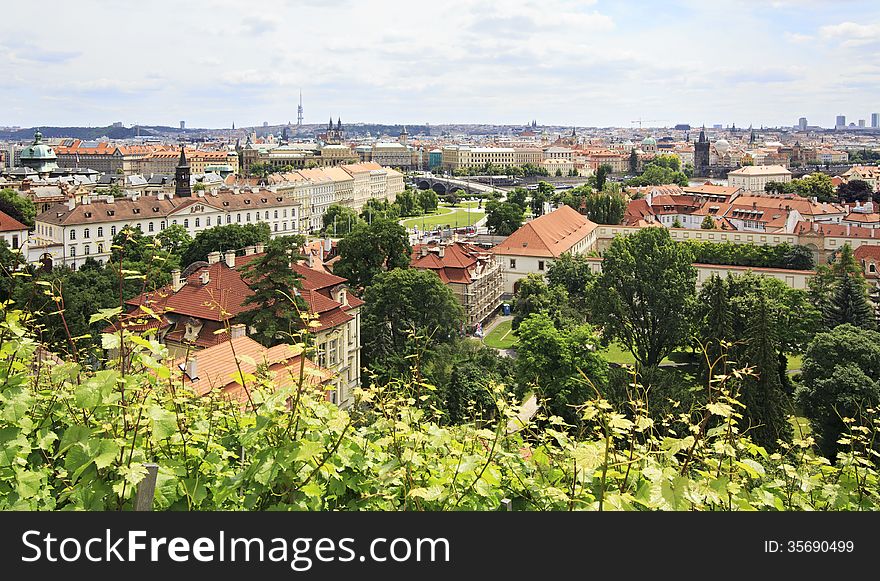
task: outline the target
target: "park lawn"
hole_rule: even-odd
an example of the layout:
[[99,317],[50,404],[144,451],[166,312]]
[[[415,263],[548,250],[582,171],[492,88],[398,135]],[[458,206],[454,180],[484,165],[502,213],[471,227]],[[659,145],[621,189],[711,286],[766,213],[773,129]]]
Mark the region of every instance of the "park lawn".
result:
[[517,343],[517,338],[512,330],[512,321],[504,321],[491,331],[483,340],[485,345],[497,349],[507,349],[514,348]]
[[410,228],[416,226],[427,231],[439,227],[444,227],[448,225],[453,228],[473,225],[484,217],[485,213],[481,211],[477,211],[469,213],[461,209],[457,210],[443,212],[449,208],[442,208],[440,213],[432,215],[428,215],[406,219],[402,223],[405,227]]
[[[635,359],[630,351],[617,342],[611,342],[606,350],[601,352],[604,358],[610,363],[625,365],[635,365]],[[692,363],[694,361],[689,351],[676,351],[662,361],[661,364],[678,363]]]
[[803,355],[790,354],[787,356],[788,360],[788,364],[787,366],[789,371],[801,370],[803,365]]
[[458,203],[455,207],[451,206],[445,202],[440,204],[441,207],[454,209],[457,208],[479,208],[479,201],[464,201]]

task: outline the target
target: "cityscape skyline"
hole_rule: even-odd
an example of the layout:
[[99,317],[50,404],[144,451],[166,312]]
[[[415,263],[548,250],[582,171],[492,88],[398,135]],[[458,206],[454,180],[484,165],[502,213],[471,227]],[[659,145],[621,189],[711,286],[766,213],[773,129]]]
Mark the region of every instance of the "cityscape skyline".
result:
[[[857,122],[880,109],[880,65],[880,8],[874,3],[729,0],[712,4],[681,0],[656,8],[646,3],[558,0],[542,3],[519,0],[498,5],[456,0],[429,9],[396,0],[361,3],[344,0],[326,2],[270,0],[262,17],[233,2],[154,3],[147,6],[119,6],[105,0],[88,0],[76,6],[60,5],[36,27],[9,32],[0,43],[0,72],[7,81],[0,88],[5,106],[0,126],[102,126],[121,120],[126,124],[177,126],[181,119],[194,128],[296,124],[299,90],[304,91],[304,124],[319,124],[329,113],[354,122],[385,124],[482,124],[519,125],[537,117],[542,125],[607,127],[672,126],[678,123],[792,127],[804,116],[814,125],[832,128],[838,114]],[[12,4],[6,12],[12,22],[32,17],[25,4]]]

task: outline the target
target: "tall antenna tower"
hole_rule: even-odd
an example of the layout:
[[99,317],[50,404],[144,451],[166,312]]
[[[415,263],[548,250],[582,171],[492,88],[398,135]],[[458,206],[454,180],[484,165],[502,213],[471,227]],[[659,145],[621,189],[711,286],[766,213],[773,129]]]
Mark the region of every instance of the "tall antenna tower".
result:
[[300,95],[299,104],[297,110],[297,128],[300,129],[302,128],[304,116],[303,114],[302,95],[302,91],[300,91]]

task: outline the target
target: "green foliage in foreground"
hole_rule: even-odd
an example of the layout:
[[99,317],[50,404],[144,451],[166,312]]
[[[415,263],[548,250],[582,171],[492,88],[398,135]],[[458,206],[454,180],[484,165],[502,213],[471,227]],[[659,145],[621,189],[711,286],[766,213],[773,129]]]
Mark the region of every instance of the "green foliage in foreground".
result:
[[[105,335],[107,347],[125,341],[130,357],[123,369],[112,367],[92,373],[74,363],[35,358],[37,346],[20,311],[0,311],[0,402],[0,509],[69,510],[130,510],[135,489],[144,476],[143,461],[160,464],[154,507],[165,510],[496,510],[502,498],[512,498],[518,510],[873,510],[880,504],[876,467],[864,449],[880,426],[875,414],[859,430],[852,426],[835,465],[812,454],[813,441],[798,441],[771,456],[738,432],[739,403],[722,389],[714,390],[704,407],[664,418],[649,418],[635,388],[630,409],[617,410],[598,395],[578,408],[582,430],[574,437],[558,417],[535,418],[544,428],[515,421],[516,410],[499,384],[487,385],[495,401],[494,420],[445,428],[429,412],[415,408],[414,385],[394,381],[362,394],[355,412],[345,413],[303,387],[276,391],[261,378],[243,375],[251,405],[244,407],[214,395],[196,397],[181,384],[180,372],[161,363],[166,354],[157,342],[136,336]],[[94,323],[105,325],[115,312],[96,315]],[[662,422],[669,435],[660,438],[654,428]]]

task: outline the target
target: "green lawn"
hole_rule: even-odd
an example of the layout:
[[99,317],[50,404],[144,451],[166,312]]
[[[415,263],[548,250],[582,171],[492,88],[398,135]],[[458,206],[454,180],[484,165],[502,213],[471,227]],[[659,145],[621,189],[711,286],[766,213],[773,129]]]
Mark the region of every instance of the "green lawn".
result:
[[[454,208],[479,208],[479,201],[470,201],[468,202],[459,202]],[[446,208],[453,208],[450,206],[446,203],[441,203],[440,206]],[[484,204],[485,206],[485,199]]]
[[512,321],[505,321],[501,323],[486,336],[483,341],[488,346],[497,349],[509,349],[515,347],[517,343],[517,339],[512,330]]
[[423,216],[407,219],[401,222],[405,227],[410,228],[416,226],[422,229],[428,230],[438,227],[444,227],[448,225],[453,228],[458,227],[464,227],[474,224],[484,217],[485,213],[481,211],[477,211],[469,213],[462,209],[452,210],[448,208],[441,208],[437,214]]
[[[613,363],[627,365],[635,365],[635,359],[631,353],[624,347],[616,342],[612,342],[606,351],[602,352],[604,357],[609,363]],[[662,361],[661,364],[676,363],[693,363],[694,360],[689,351],[676,351]]]
[[803,355],[788,354],[788,371],[800,370],[802,369],[803,361]]

